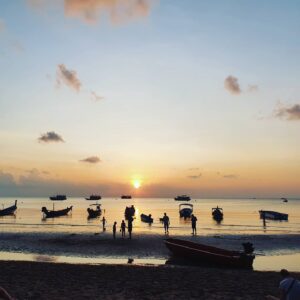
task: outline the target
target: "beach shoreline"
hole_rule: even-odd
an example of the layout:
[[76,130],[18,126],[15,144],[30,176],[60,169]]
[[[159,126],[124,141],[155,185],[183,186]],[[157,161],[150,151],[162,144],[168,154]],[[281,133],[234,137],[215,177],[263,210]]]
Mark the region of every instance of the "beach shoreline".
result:
[[[26,262],[0,261],[0,286],[4,287],[15,299],[126,299],[227,299],[264,299],[266,294],[278,295],[277,287],[280,280],[279,272],[262,272],[247,270],[205,268],[204,267],[160,266],[112,265],[96,265],[56,264],[41,262]],[[300,273],[295,273],[296,278],[300,278]]]

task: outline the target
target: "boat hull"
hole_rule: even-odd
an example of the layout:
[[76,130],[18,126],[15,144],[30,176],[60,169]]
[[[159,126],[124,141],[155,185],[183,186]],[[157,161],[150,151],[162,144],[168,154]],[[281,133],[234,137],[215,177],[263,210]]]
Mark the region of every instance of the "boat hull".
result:
[[272,220],[287,221],[288,219],[288,214],[281,213],[273,211],[268,211],[260,210],[259,212],[261,220],[262,219],[268,219]]
[[226,267],[237,268],[252,268],[253,262],[255,256],[251,254],[246,254],[241,252],[235,251],[230,251],[218,248],[186,241],[175,239],[166,239],[165,243],[167,247],[172,253],[175,257],[190,261],[194,263],[203,263],[214,266]]
[[5,216],[14,215],[14,214],[17,209],[17,200],[16,200],[14,205],[11,206],[4,209],[0,210],[0,216]]
[[152,222],[153,224],[153,218],[148,216],[144,214],[141,214],[141,221],[147,223],[151,224]]
[[68,207],[66,209],[54,211],[55,210],[50,211],[46,209],[48,208],[43,207],[42,210],[42,211],[44,214],[46,218],[52,218],[64,216],[68,215],[69,212],[72,211],[72,206]]
[[190,218],[193,211],[193,210],[188,208],[184,208],[179,211],[180,217],[186,218]]
[[98,209],[94,210],[90,208],[87,209],[88,214],[88,218],[96,218],[100,216],[101,214],[101,209]]

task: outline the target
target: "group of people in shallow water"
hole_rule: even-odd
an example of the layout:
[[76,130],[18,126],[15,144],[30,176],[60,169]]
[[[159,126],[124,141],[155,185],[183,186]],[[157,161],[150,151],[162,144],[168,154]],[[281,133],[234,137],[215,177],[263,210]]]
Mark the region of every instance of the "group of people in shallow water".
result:
[[[126,207],[125,212],[125,218],[127,221],[127,226],[124,219],[122,221],[120,226],[120,230],[122,238],[125,238],[126,234],[126,227],[129,235],[129,239],[133,238],[132,237],[133,223],[134,219],[135,209],[133,205],[130,207]],[[164,212],[164,216],[160,219],[163,224],[164,228],[165,234],[169,234],[170,220],[169,216],[165,213]],[[193,214],[192,213],[191,218],[192,233],[193,235],[197,234],[197,217]],[[115,221],[112,228],[113,234],[113,238],[116,239],[117,226],[117,222]],[[106,227],[107,221],[105,217],[103,216],[101,220],[102,224],[103,232],[106,231]]]

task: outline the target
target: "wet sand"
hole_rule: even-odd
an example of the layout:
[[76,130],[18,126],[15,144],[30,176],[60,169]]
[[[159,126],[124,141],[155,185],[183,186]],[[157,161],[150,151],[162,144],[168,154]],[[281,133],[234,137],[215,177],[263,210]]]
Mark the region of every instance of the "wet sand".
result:
[[[33,262],[9,262],[1,261],[0,266],[0,285],[6,289],[17,299],[147,299],[248,299],[263,299],[266,294],[277,295],[277,288],[280,277],[278,273],[272,272],[261,272],[245,270],[233,270],[206,268],[171,266],[162,266],[106,265],[76,265]],[[300,278],[300,273],[296,273],[295,277]]]
[[[113,240],[111,232],[92,234],[47,233],[8,233],[2,232],[0,235],[0,251],[13,252],[42,254],[49,255],[59,255],[91,257],[120,257],[149,258],[168,259],[169,253],[164,244],[165,234],[145,234],[141,233],[137,234],[133,233],[133,240],[119,238]],[[255,248],[255,252],[268,255],[279,255],[300,252],[300,235],[216,235],[206,236],[200,235],[194,236],[190,235],[180,236],[170,234],[170,237],[187,239],[196,242],[203,243],[229,249],[242,250],[242,243],[246,241],[254,244]]]

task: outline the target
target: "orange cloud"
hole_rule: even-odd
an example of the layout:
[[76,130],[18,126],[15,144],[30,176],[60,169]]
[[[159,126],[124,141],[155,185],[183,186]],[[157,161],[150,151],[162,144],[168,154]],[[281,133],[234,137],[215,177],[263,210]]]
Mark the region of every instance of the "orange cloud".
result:
[[108,14],[110,21],[114,24],[123,23],[123,22],[141,17],[144,17],[148,15],[150,10],[150,0],[64,0],[64,10],[66,16],[79,18],[88,23],[93,23],[99,20],[103,14]]

